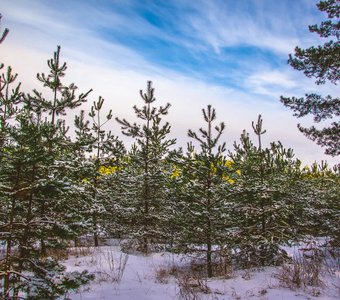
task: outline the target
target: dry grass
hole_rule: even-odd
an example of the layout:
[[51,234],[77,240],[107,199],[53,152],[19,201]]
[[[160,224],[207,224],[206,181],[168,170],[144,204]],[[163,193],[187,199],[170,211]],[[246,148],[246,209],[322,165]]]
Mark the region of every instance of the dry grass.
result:
[[161,266],[159,266],[155,268],[155,282],[163,284],[165,284],[169,283],[169,279],[171,275],[170,276],[169,268]]
[[46,257],[51,257],[57,260],[63,260],[68,258],[69,256],[68,249],[66,248],[47,248],[46,251]]
[[[119,257],[116,258],[113,251],[110,248],[108,251],[104,251],[99,254],[100,263],[95,264],[100,266],[100,270],[97,271],[97,275],[96,277],[99,282],[110,282],[119,284],[121,281],[125,270],[129,255],[124,253],[120,253]],[[106,270],[102,267],[103,265],[108,266],[108,269]]]
[[129,258],[128,254],[121,253],[118,259],[115,259],[112,251],[108,251],[105,256],[107,263],[108,263],[111,275],[111,280],[115,282],[120,283],[124,273],[128,259]]
[[[294,258],[290,264],[284,264],[276,275],[281,285],[281,286],[289,288],[293,290],[300,289],[300,288],[305,289],[308,287],[318,288],[324,288],[324,283],[321,278],[322,261],[319,257],[315,257],[307,258],[302,255],[299,256]],[[317,295],[317,292],[313,293]]]
[[177,284],[179,291],[178,290],[178,295],[179,299],[188,300],[198,300],[202,299],[201,295],[204,294],[209,294],[212,292],[211,291],[207,284],[207,280],[202,278],[198,276],[196,277],[189,273],[184,273],[179,275],[176,279]]
[[120,283],[122,279],[129,256],[128,254],[124,253],[120,253],[119,256],[115,255],[115,251],[109,247],[72,247],[67,249],[67,253],[69,256],[73,256],[77,258],[75,262],[76,266],[82,265],[86,265],[89,267],[96,267],[96,282],[105,282]]
[[[178,293],[177,295],[179,299],[188,300],[201,300],[203,295],[209,294],[210,299],[215,299],[217,294],[221,294],[221,292],[216,290],[216,291],[211,290],[208,285],[208,281],[206,277],[206,267],[205,263],[197,260],[192,260],[186,264],[185,263],[177,264],[174,263],[165,265],[157,266],[155,269],[155,280],[157,283],[168,284],[172,277],[175,281],[178,289]],[[232,278],[232,268],[224,264],[219,266],[217,263],[213,266],[215,271],[219,277],[228,278]]]
[[89,256],[93,256],[95,252],[96,247],[72,247],[67,249],[67,253],[69,256],[82,257]]

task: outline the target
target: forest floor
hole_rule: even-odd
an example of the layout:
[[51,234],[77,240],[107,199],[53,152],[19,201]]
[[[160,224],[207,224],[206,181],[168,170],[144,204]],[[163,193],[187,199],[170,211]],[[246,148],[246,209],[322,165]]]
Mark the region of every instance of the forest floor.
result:
[[63,261],[68,271],[80,271],[87,270],[96,276],[94,281],[80,290],[69,294],[67,299],[78,300],[100,300],[105,299],[134,300],[172,300],[176,299],[193,300],[215,300],[230,299],[239,300],[244,299],[275,300],[294,299],[298,300],[307,299],[340,299],[340,276],[339,261],[329,260],[323,260],[321,263],[306,259],[297,258],[297,254],[301,250],[297,247],[286,247],[287,252],[296,258],[295,262],[278,267],[270,267],[241,270],[225,270],[224,276],[206,279],[193,271],[192,258],[169,253],[165,251],[146,255],[136,253],[132,254],[123,253],[117,242],[112,242],[111,245],[101,246],[96,248],[92,247],[70,248],[69,257]]

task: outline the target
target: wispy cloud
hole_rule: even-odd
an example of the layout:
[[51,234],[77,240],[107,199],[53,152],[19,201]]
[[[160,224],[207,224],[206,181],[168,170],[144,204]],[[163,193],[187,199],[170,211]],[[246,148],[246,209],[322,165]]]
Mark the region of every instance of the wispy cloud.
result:
[[274,97],[279,97],[284,90],[291,89],[295,88],[297,86],[297,82],[291,79],[287,74],[283,73],[278,70],[263,72],[251,75],[247,80],[246,84],[248,85],[249,90],[251,90],[255,93],[273,96]]
[[[161,103],[172,102],[169,118],[173,128],[173,135],[182,147],[187,141],[186,132],[188,128],[196,129],[202,126],[201,109],[210,103],[217,109],[218,119],[227,123],[227,129],[225,137],[230,148],[243,129],[251,130],[251,123],[261,112],[268,127],[266,141],[281,140],[288,146],[296,149],[297,155],[308,162],[323,158],[323,150],[303,137],[296,129],[297,122],[278,100],[280,94],[302,94],[312,87],[312,83],[286,65],[287,54],[298,44],[315,41],[308,37],[308,30],[298,27],[315,22],[314,0],[288,1],[255,0],[239,1],[224,0],[170,1],[138,1],[134,0],[114,1],[78,1],[74,0],[44,1],[2,0],[3,24],[11,30],[7,40],[0,48],[1,61],[11,64],[19,74],[26,90],[39,86],[34,78],[37,72],[46,72],[46,62],[58,44],[62,45],[62,58],[68,62],[67,82],[75,82],[82,92],[93,87],[94,91],[91,100],[101,95],[106,99],[106,105],[112,107],[115,115],[133,119],[131,106],[141,103],[137,92],[144,87],[147,80],[153,80],[156,88],[156,96]],[[115,132],[119,132],[117,125],[112,123]],[[327,87],[330,92],[334,87]]]
[[[306,9],[306,5],[300,6],[298,2],[292,1],[272,1],[268,0],[260,1],[253,0],[243,1],[232,1],[228,0],[224,1],[195,1],[195,7],[196,13],[189,16],[188,32],[193,30],[198,39],[210,46],[218,53],[224,48],[244,45],[267,49],[285,55],[293,49],[297,44],[301,44],[300,38],[304,35],[301,30],[296,30],[298,26],[303,26],[306,24],[301,20],[311,17]],[[314,1],[310,1],[309,5],[313,5]]]

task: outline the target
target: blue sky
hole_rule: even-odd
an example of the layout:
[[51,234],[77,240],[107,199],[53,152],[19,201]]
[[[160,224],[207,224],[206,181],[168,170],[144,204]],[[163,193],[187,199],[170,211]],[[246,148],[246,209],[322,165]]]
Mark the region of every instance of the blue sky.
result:
[[[296,124],[300,121],[303,125],[311,124],[310,120],[299,120],[292,117],[292,113],[279,102],[279,96],[302,96],[307,92],[319,92],[323,94],[334,94],[339,92],[339,88],[331,85],[317,86],[287,64],[288,54],[293,52],[295,45],[305,47],[321,43],[320,39],[308,31],[308,25],[320,22],[325,16],[315,8],[316,0],[151,0],[147,1],[133,0],[61,0],[57,1],[37,0],[1,0],[0,12],[3,16],[2,27],[10,28],[10,34],[0,48],[1,61],[12,66],[19,75],[25,89],[39,88],[39,84],[35,79],[36,72],[47,72],[46,61],[60,44],[62,48],[62,57],[69,65],[66,82],[75,82],[81,91],[94,88],[89,106],[99,95],[105,97],[107,108],[112,108],[115,116],[133,118],[132,105],[142,104],[138,96],[138,90],[145,88],[147,79],[153,81],[159,103],[170,102],[172,106],[168,120],[172,126],[172,135],[178,139],[178,145],[183,146],[188,140],[186,133],[189,128],[196,130],[203,125],[201,109],[211,104],[217,109],[218,122],[225,121],[227,128],[224,137],[230,149],[243,130],[251,131],[251,121],[257,119],[258,114],[262,114],[267,132],[265,141],[281,140],[286,147],[293,147],[297,157],[308,163],[325,158],[335,164],[337,160],[323,155],[324,151],[297,131]],[[113,122],[110,129],[119,134],[119,126]]]

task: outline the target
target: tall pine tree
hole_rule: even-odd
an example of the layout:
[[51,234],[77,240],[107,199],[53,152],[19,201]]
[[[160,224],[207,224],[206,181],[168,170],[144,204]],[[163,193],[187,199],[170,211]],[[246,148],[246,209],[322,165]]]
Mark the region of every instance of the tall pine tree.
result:
[[[316,84],[324,84],[328,82],[336,85],[339,81],[340,67],[340,19],[340,0],[327,0],[325,1],[320,1],[317,5],[320,11],[326,12],[328,16],[328,20],[324,21],[319,25],[308,26],[310,31],[316,33],[321,37],[327,40],[324,44],[316,47],[313,46],[306,49],[302,49],[296,46],[294,55],[289,55],[288,63],[295,69],[303,72],[307,77],[316,79]],[[308,115],[313,116],[314,122],[318,123],[324,120],[331,119],[335,120],[329,126],[319,129],[314,126],[306,128],[299,124],[298,125],[299,130],[309,138],[325,148],[325,153],[330,155],[335,156],[340,154],[340,126],[339,122],[340,110],[340,99],[331,95],[323,96],[312,93],[300,98],[292,97],[281,97],[281,102],[294,111],[294,116],[299,118]]]
[[231,192],[230,179],[227,175],[228,170],[224,154],[225,150],[225,143],[219,142],[225,128],[225,124],[223,122],[215,126],[216,114],[215,109],[208,105],[207,109],[202,109],[204,120],[208,128],[200,128],[198,134],[190,129],[187,135],[200,145],[200,152],[197,153],[191,142],[188,144],[186,154],[179,156],[172,161],[179,170],[179,174],[175,175],[172,191],[173,212],[176,216],[175,220],[178,222],[179,230],[176,236],[175,241],[181,252],[194,253],[205,261],[207,277],[212,277],[214,274],[214,257],[218,257],[222,254],[223,250],[229,241],[229,234],[228,230],[231,226],[229,215],[230,211],[229,198]]
[[165,197],[165,189],[167,177],[166,171],[167,165],[165,159],[169,152],[169,148],[175,144],[175,140],[167,138],[171,128],[168,122],[162,123],[162,118],[167,115],[170,107],[169,102],[163,107],[158,107],[152,106],[156,100],[154,96],[154,89],[150,80],[147,84],[147,89],[145,93],[141,90],[140,95],[144,103],[143,108],[133,107],[136,117],[142,122],[140,124],[134,123],[132,124],[125,119],[115,118],[122,127],[122,133],[133,138],[135,142],[128,155],[128,163],[120,174],[124,185],[124,195],[122,195],[123,217],[128,223],[128,231],[138,238],[140,245],[140,250],[147,254],[149,250],[150,243],[162,240],[165,231],[160,228],[163,205]]
[[[73,195],[76,191],[74,184],[67,175],[68,166],[71,153],[70,140],[66,135],[67,131],[63,121],[57,118],[59,113],[63,112],[62,104],[51,112],[52,121],[47,120],[43,99],[37,91],[33,92],[38,98],[30,95],[20,94],[18,88],[14,88],[10,94],[1,95],[2,127],[1,133],[4,138],[1,150],[1,183],[0,192],[4,205],[6,219],[2,220],[1,228],[6,232],[6,258],[3,272],[0,272],[4,282],[2,293],[5,299],[17,298],[19,294],[23,292],[27,295],[27,299],[40,299],[44,298],[53,299],[66,293],[67,289],[88,281],[89,277],[85,274],[74,274],[70,277],[56,261],[46,257],[47,249],[58,246],[62,240],[69,235],[68,219],[71,211]],[[54,100],[60,92],[65,97],[74,96],[74,92],[69,94],[61,84],[57,72],[52,71],[53,75],[46,77],[46,85],[52,89]],[[6,75],[0,75],[5,87],[14,80],[8,71]],[[49,61],[50,67],[61,72],[56,61],[59,56],[58,50],[53,59]],[[49,102],[57,105],[57,100]],[[11,116],[11,122],[5,122]],[[83,102],[86,98],[81,96]],[[61,278],[58,282],[54,279]],[[14,246],[17,252],[13,252]]]

